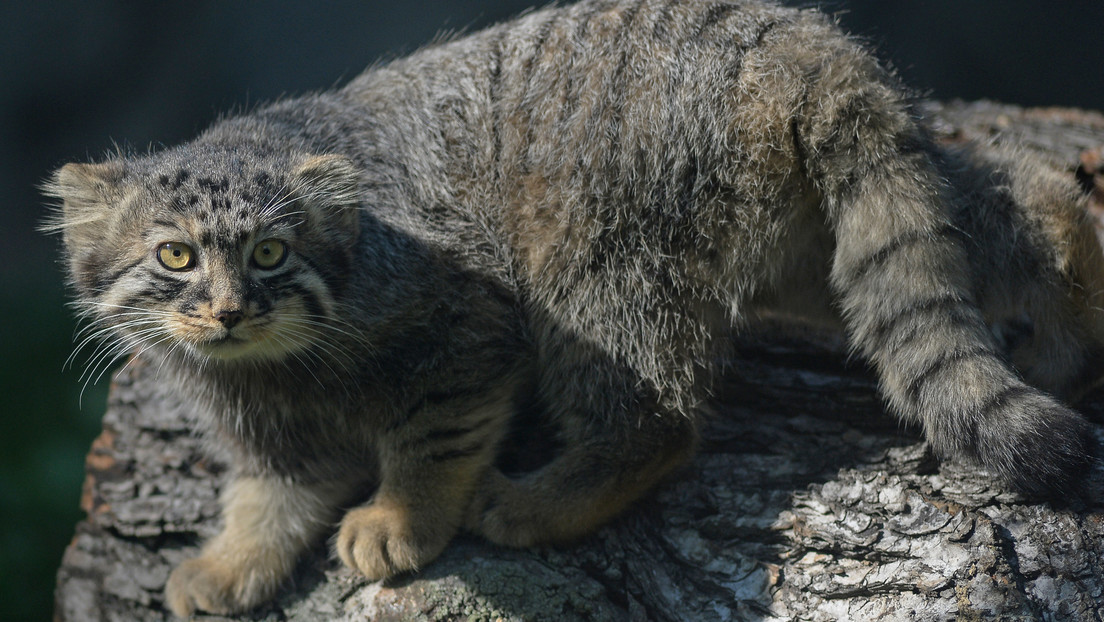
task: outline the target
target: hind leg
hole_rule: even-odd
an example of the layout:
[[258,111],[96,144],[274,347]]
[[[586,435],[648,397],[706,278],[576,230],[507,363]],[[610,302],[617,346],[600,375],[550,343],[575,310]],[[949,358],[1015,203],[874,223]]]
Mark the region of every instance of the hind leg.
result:
[[997,323],[997,333],[1002,336],[1009,361],[1022,375],[1027,383],[1067,401],[1075,401],[1099,383],[1104,359],[1104,350],[1100,341],[1070,307],[1067,292],[1058,286],[1040,289],[1035,298],[1022,306],[1023,313],[1009,321]]
[[1072,401],[1099,382],[1104,364],[1104,257],[1082,195],[1070,177],[1025,152],[1013,148],[977,145],[941,153],[942,172],[949,174],[954,188],[959,192],[956,221],[972,239],[987,241],[973,246],[970,257],[974,273],[987,276],[979,284],[981,307],[988,320],[993,324],[1007,358],[1030,385]]
[[[493,470],[482,483],[466,526],[497,543],[516,546],[575,539],[595,530],[639,498],[692,455],[697,439],[700,387],[706,384],[714,357],[710,337],[723,315],[708,307],[672,297],[652,296],[625,288],[617,296],[604,291],[607,305],[585,305],[579,301],[594,300],[581,293],[562,299],[577,307],[559,311],[543,323],[535,319],[538,348],[538,397],[547,416],[558,429],[563,450],[542,468],[514,480]],[[592,292],[622,282],[617,274],[592,281]],[[658,309],[658,299],[666,300],[664,309]]]
[[1047,290],[1034,295],[1025,293],[1025,306],[1034,328],[1031,339],[1026,340],[1021,351],[1012,353],[1013,363],[1023,366],[1023,373],[1030,382],[1070,400],[1076,400],[1100,383],[1104,374],[1104,256],[1091,218],[1084,203],[1084,197],[1069,178],[1020,153],[1009,166],[1010,189],[1024,221],[1038,230],[1042,241],[1039,261],[1043,278],[1037,278]]
[[696,437],[689,421],[661,422],[628,437],[617,438],[612,434],[576,444],[544,469],[518,480],[510,479],[493,470],[484,481],[482,495],[468,524],[469,529],[498,544],[519,547],[543,543],[572,541],[591,533],[616,516],[651,489],[665,476],[689,457]]
[[[662,411],[646,396],[611,385],[609,375],[596,363],[573,374],[558,373],[544,379],[544,393],[558,394],[558,419],[562,428],[563,452],[542,468],[513,480],[492,469],[482,482],[466,527],[494,542],[510,546],[528,546],[541,543],[571,541],[592,532],[631,505],[692,455],[697,439],[696,421],[678,412]],[[597,399],[617,406],[606,412],[582,411]]]

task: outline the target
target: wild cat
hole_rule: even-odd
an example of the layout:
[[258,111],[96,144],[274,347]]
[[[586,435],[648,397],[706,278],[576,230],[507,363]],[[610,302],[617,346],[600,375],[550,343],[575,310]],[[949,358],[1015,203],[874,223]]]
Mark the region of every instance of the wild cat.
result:
[[[856,350],[872,363],[891,411],[921,426],[939,454],[973,457],[1028,493],[1066,491],[1087,461],[1088,423],[1052,396],[1071,396],[1094,380],[1101,347],[1104,262],[1075,188],[1016,154],[953,152],[933,146],[897,80],[823,14],[755,1],[614,0],[548,8],[370,70],[340,89],[288,100],[220,121],[191,142],[161,152],[62,167],[46,187],[62,205],[50,227],[61,231],[78,302],[107,353],[129,352],[154,362],[160,376],[197,410],[209,436],[234,456],[223,502],[224,530],[172,573],[166,603],[177,614],[244,611],[272,597],[302,551],[340,520],[335,547],[343,562],[373,580],[416,569],[433,560],[461,527],[513,547],[577,538],[616,515],[692,454],[711,382],[732,333],[767,309],[838,318]],[[512,415],[520,403],[534,403],[558,432],[561,451],[536,471],[509,478],[491,466]],[[997,340],[1000,325],[1028,326],[1016,340]]]

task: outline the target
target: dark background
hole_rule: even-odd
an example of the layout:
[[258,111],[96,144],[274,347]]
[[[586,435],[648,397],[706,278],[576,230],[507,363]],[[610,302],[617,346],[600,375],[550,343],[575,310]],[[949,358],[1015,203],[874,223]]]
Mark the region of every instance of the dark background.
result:
[[[44,212],[36,187],[53,169],[69,161],[99,158],[117,143],[140,150],[184,141],[225,110],[345,82],[373,61],[410,52],[443,30],[473,29],[507,18],[530,4],[523,0],[452,2],[437,0],[386,3],[354,0],[315,3],[194,1],[180,4],[55,0],[32,3],[6,3],[0,12],[0,189],[4,204],[0,229],[0,554],[0,619],[49,619],[52,605],[53,574],[77,521],[83,457],[99,428],[107,381],[87,389],[79,407],[81,359],[73,369],[61,369],[70,351],[74,323],[67,310],[56,241],[34,231]],[[832,1],[819,5],[835,13],[848,30],[863,37],[914,86],[937,98],[991,99],[1020,104],[1104,108],[1104,76],[1100,40],[1104,27],[1104,2],[1093,0],[1045,3],[1034,0]]]

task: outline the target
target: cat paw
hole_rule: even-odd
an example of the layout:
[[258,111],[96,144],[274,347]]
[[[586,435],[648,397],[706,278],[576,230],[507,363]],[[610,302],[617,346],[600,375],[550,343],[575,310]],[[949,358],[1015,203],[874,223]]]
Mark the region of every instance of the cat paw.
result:
[[471,504],[465,524],[466,529],[496,544],[518,548],[533,546],[548,539],[542,537],[541,521],[534,514],[535,507],[523,497],[521,486],[506,477],[493,468],[482,480],[478,491]]
[[275,577],[264,578],[258,571],[262,568],[254,567],[246,570],[233,566],[218,558],[201,556],[181,563],[171,574],[166,585],[165,595],[168,607],[179,618],[188,618],[198,610],[216,614],[231,614],[243,612],[253,608],[271,598],[280,584],[281,578]]
[[339,557],[347,566],[360,572],[370,580],[385,579],[402,572],[417,570],[439,555],[453,535],[438,525],[424,525],[420,531],[412,522],[408,512],[395,506],[372,504],[349,511],[343,519],[338,533],[335,547]]

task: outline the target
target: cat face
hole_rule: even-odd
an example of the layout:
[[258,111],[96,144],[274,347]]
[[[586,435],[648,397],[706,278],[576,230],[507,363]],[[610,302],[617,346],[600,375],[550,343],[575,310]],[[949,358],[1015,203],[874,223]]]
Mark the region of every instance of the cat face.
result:
[[357,234],[356,200],[357,174],[350,162],[338,156],[302,157],[291,163],[244,157],[239,149],[206,149],[195,145],[142,160],[89,165],[71,164],[59,170],[46,192],[62,200],[62,207],[51,226],[63,233],[71,277],[79,293],[78,306],[91,320],[84,342],[105,341],[93,359],[156,348],[183,353],[201,360],[240,361],[279,360],[314,346],[334,321]]

